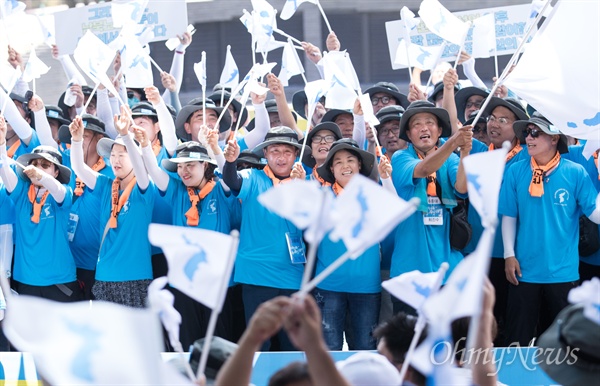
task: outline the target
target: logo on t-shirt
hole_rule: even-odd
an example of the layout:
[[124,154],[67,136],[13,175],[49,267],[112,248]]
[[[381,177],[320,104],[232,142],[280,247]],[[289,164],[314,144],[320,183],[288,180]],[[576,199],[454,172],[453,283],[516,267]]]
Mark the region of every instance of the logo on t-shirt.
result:
[[54,218],[54,214],[53,216],[51,209],[51,205],[49,203],[45,203],[40,214],[40,220],[42,220]]
[[566,206],[570,197],[570,196],[569,192],[565,189],[561,188],[557,190],[556,190],[554,194],[554,204],[557,205],[562,206]]
[[206,214],[216,214],[217,212],[217,204],[216,199],[210,199],[207,205],[208,213]]

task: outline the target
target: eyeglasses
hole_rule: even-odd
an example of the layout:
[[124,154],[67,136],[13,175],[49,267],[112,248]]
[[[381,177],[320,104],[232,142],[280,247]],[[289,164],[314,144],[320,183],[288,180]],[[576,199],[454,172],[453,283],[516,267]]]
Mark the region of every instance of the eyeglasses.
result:
[[527,138],[527,136],[531,135],[532,138],[538,138],[542,132],[542,130],[535,128],[531,128],[527,127],[523,132],[523,138]]
[[390,102],[392,98],[387,96],[383,96],[385,97],[372,97],[371,100],[372,105],[375,106],[381,101],[382,104],[386,105]]
[[509,119],[503,117],[497,118],[495,116],[491,115],[487,117],[487,122],[491,122],[492,123],[497,122],[502,125],[504,125],[512,123],[512,121],[508,120]]
[[395,127],[397,126],[390,128],[382,128],[379,132],[380,135],[383,136],[388,136],[390,133],[399,134],[400,130],[400,128],[399,126]]
[[324,139],[326,143],[333,143],[336,139],[336,137],[332,135],[327,135],[323,136],[319,135],[315,135],[314,137],[313,135],[312,142],[315,143],[321,143]]
[[474,107],[478,109],[480,108],[483,102],[484,101],[479,101],[481,102],[467,102],[465,106],[466,110],[467,109]]

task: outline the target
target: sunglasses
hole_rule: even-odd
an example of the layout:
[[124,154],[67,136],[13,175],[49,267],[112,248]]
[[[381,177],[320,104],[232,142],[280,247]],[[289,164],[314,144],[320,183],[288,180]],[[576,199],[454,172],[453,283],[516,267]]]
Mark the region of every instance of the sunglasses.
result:
[[523,132],[523,138],[527,138],[527,136],[531,135],[532,138],[538,138],[542,132],[542,130],[535,128],[531,128],[527,127]]

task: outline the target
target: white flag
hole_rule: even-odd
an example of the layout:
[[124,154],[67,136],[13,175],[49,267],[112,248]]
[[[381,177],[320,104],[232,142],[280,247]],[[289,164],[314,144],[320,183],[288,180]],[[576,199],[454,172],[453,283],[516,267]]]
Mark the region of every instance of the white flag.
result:
[[[438,60],[441,55],[444,48],[444,45],[436,46],[426,47],[412,43],[410,41],[403,39],[398,45],[395,58],[393,63],[408,66],[415,66],[423,70],[430,70],[436,67]],[[408,42],[408,50],[406,45]]]
[[594,276],[591,280],[583,282],[580,286],[573,289],[569,292],[568,297],[569,302],[575,304],[584,304],[584,316],[598,324],[600,324],[600,279]]
[[94,82],[103,84],[110,93],[114,95],[119,95],[106,73],[112,62],[116,52],[105,44],[89,30],[85,34],[79,41],[73,55],[75,60],[84,73],[90,77]]
[[294,76],[299,75],[304,73],[304,69],[292,42],[288,39],[288,43],[284,46],[281,63],[281,69],[278,77],[282,83],[285,88],[289,85],[289,79]]
[[323,67],[323,71],[324,79],[331,85],[327,93],[328,96],[325,107],[329,109],[336,109],[351,110],[358,95],[355,90],[360,89],[360,86],[352,65],[346,55],[345,51],[334,51],[325,54],[321,62]]
[[420,6],[419,13],[422,20],[431,31],[444,39],[460,46],[462,45],[467,34],[469,28],[468,24],[462,21],[450,12],[437,0],[423,0]]
[[253,8],[252,17],[252,29],[251,31],[253,40],[256,44],[256,50],[259,52],[266,52],[268,44],[272,39],[274,30],[277,29],[276,20],[276,10],[265,0],[251,0]]
[[0,9],[1,17],[4,18],[8,16],[22,12],[26,9],[25,3],[19,1],[13,0],[0,0]]
[[145,88],[153,85],[153,80],[152,67],[148,52],[142,46],[137,39],[130,37],[125,39],[125,47],[122,53],[122,60],[123,72],[126,78],[126,83],[128,87],[139,88]]
[[359,101],[362,109],[365,122],[369,124],[372,128],[380,124],[380,123],[376,116],[374,112],[373,107],[371,100],[370,94],[366,93],[359,96]]
[[335,225],[329,236],[332,241],[343,240],[347,250],[354,254],[358,255],[373,245],[379,243],[393,229],[416,210],[418,198],[408,202],[391,193],[373,181],[361,175],[355,175],[333,203],[331,218]]
[[481,217],[482,224],[485,228],[497,226],[497,219],[499,195],[501,185],[505,166],[505,160],[508,150],[504,147],[497,150],[473,154],[466,157],[463,161],[466,175],[469,198],[471,204]]
[[321,189],[315,181],[295,180],[270,189],[258,197],[258,201],[269,210],[290,221],[298,228],[305,230],[304,236],[309,243],[318,245],[332,225],[330,220],[329,211],[333,197],[331,191]]
[[496,48],[496,44],[495,25],[494,14],[490,13],[473,20],[472,43],[472,52],[471,56],[475,58],[487,58],[494,55],[494,52]]
[[484,230],[476,249],[456,266],[442,289],[428,298],[423,304],[422,309],[424,314],[429,320],[438,322],[445,321],[449,324],[453,320],[463,317],[477,315],[482,306],[483,286],[488,267],[494,240],[494,229],[489,228]]
[[193,68],[197,78],[199,82],[203,89],[206,89],[207,84],[206,65],[206,56],[204,50],[202,53],[202,58],[200,62],[194,64]]
[[145,9],[149,0],[113,0],[110,2],[111,6],[111,14],[114,28],[120,28],[124,25],[129,24],[138,24],[142,18]]
[[286,2],[283,7],[280,15],[280,19],[287,20],[292,17],[295,12],[299,6],[303,3],[307,2],[311,3],[316,4],[318,0],[286,0]]
[[[523,30],[526,33],[531,27],[535,21],[535,20],[547,2],[552,0],[533,0],[531,4],[530,14]],[[544,13],[543,17],[548,17],[553,9],[551,5],[549,5]]]
[[22,73],[18,65],[16,69],[7,64],[6,64],[0,73],[0,82],[2,86],[5,90],[7,94],[10,94],[18,81],[21,77]]
[[10,311],[6,315],[3,327],[5,333],[12,343],[21,350],[32,353],[40,373],[52,384],[157,384],[163,364],[159,354],[162,349],[162,334],[156,316],[149,309],[136,309],[102,301],[94,301],[91,309],[88,302],[61,303],[35,297],[22,295],[10,297]]
[[164,289],[168,282],[168,277],[160,277],[152,281],[148,288],[148,302],[150,307],[159,317],[164,327],[168,334],[170,345],[178,351],[182,349],[181,344],[179,341],[179,332],[182,319],[181,315],[174,307],[174,297],[173,293],[166,289]]
[[215,311],[220,311],[222,306],[233,267],[233,260],[235,256],[233,249],[237,247],[233,237],[225,234],[197,228],[181,227],[158,224],[151,224],[149,228],[149,239],[152,244],[163,249],[169,266],[168,277],[170,285]]
[[30,55],[23,74],[23,80],[26,82],[30,82],[34,79],[37,79],[48,72],[51,69],[45,63],[38,58],[36,54],[35,49],[30,50]]
[[239,71],[236,63],[231,53],[231,47],[232,46],[228,45],[226,55],[224,67],[221,74],[219,83],[224,87],[230,87],[233,91],[239,83]]
[[316,108],[317,103],[319,102],[321,98],[325,96],[331,87],[331,83],[323,79],[319,79],[314,81],[306,83],[304,90],[305,91],[308,103],[307,121],[310,126],[312,119],[312,117]]
[[54,33],[55,28],[54,27],[54,17],[51,15],[47,15],[41,16],[36,14],[37,19],[40,27],[41,32],[43,36],[42,40],[50,47],[56,43]]
[[[504,84],[537,110],[565,134],[578,138],[595,139],[597,146],[600,135],[600,73],[600,27],[597,16],[600,12],[600,2],[592,1],[560,1],[555,6],[552,13],[546,20],[527,47],[515,68],[507,77]],[[590,154],[598,148],[591,149]]]
[[398,276],[383,282],[382,283],[383,288],[387,290],[390,294],[406,303],[418,311],[424,302],[432,292],[439,272],[423,273],[414,269],[414,271],[404,273]]
[[400,12],[401,19],[403,23],[401,28],[402,30],[402,34],[404,39],[410,42],[410,36],[412,32],[416,30],[416,28],[420,21],[416,19],[415,14],[411,11],[404,5]]
[[451,328],[450,324],[443,320],[428,323],[429,325],[426,339],[417,347],[409,364],[427,377],[427,384],[436,385],[467,385],[472,383],[472,379],[461,379],[456,371],[456,367],[453,363],[455,352],[451,332]]

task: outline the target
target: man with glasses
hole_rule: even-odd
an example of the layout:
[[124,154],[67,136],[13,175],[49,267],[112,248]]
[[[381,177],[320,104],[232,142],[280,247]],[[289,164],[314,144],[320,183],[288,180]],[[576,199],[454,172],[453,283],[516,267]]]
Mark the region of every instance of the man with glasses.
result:
[[567,138],[543,116],[534,114],[531,119],[513,122],[515,135],[525,141],[531,159],[514,163],[505,174],[499,201],[499,211],[502,216],[502,232],[504,244],[505,272],[509,285],[506,321],[508,342],[526,345],[536,336],[544,332],[551,322],[568,303],[568,292],[579,284],[578,262],[579,218],[581,212],[596,223],[600,223],[600,209],[597,204],[599,197],[585,169],[580,165],[565,159],[560,155],[568,152]]
[[489,147],[490,143],[490,140],[487,133],[487,118],[482,115],[475,124],[474,120],[479,112],[479,110],[475,110],[469,115],[468,120],[463,124],[466,126],[470,125],[474,127],[472,128],[473,134],[473,138],[483,143]]
[[465,87],[457,92],[454,98],[456,105],[458,118],[464,125],[474,111],[478,111],[489,94],[489,91],[483,88],[470,86],[472,87]]
[[372,102],[374,113],[376,114],[384,107],[392,105],[398,105],[407,108],[410,103],[408,100],[407,96],[401,93],[395,84],[388,82],[379,82],[364,92],[369,94]]
[[381,146],[384,150],[384,154],[381,155],[386,157],[391,161],[392,156],[396,151],[406,149],[407,147],[407,142],[399,137],[400,129],[400,121],[405,110],[402,106],[393,105],[382,108],[376,115],[377,119],[379,120],[380,124],[376,126],[378,140]]

